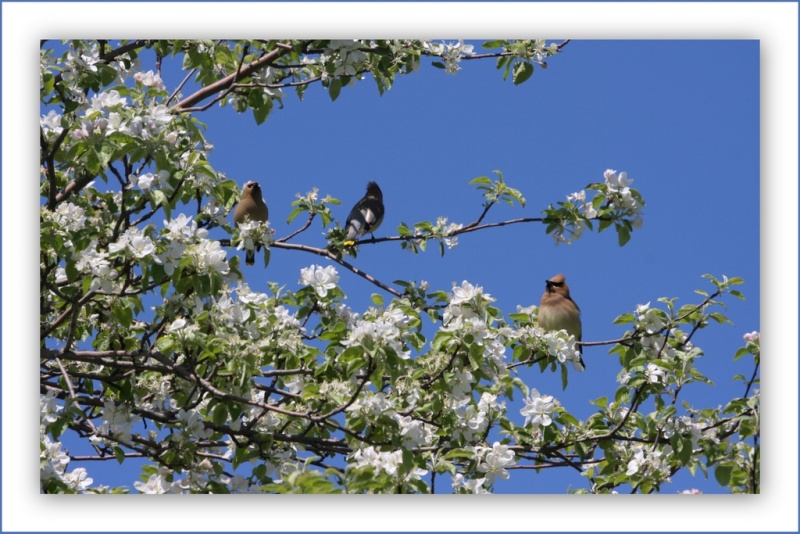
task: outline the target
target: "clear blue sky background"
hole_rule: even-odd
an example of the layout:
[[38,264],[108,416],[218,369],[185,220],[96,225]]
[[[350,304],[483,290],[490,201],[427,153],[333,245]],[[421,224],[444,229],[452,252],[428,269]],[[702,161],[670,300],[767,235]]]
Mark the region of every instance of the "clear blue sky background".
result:
[[[235,115],[230,108],[215,107],[196,116],[207,125],[213,166],[241,184],[251,179],[261,182],[277,238],[286,235],[303,224],[302,217],[286,225],[295,195],[316,188],[343,201],[334,211],[341,224],[370,179],[379,183],[385,195],[386,217],[376,236],[396,235],[398,225],[445,217],[466,225],[481,213],[482,196],[467,182],[498,169],[528,200],[525,208],[496,205],[486,222],[540,216],[542,209],[602,178],[605,168],[627,171],[646,201],[644,224],[621,249],[614,231],[586,233],[575,244],[557,246],[541,224],[514,225],[460,236],[458,247],[440,258],[437,246],[417,257],[393,242],[362,246],[354,265],[388,284],[395,280],[428,280],[432,289],[448,289],[464,280],[484,287],[505,314],[540,301],[545,279],[563,271],[583,312],[584,342],[617,339],[625,329],[612,324],[614,318],[658,297],[679,297],[678,305],[699,302],[694,289],[714,290],[702,274],[743,276],[746,301],[730,300],[726,313],[735,325],[715,325],[697,333],[693,341],[706,352],[697,367],[717,385],[686,387],[684,397],[696,407],[714,407],[744,393],[744,385],[731,382],[733,374],[752,374],[751,360],[732,361],[744,333],[759,329],[759,41],[574,41],[522,86],[503,81],[492,60],[465,61],[456,77],[426,65],[419,73],[400,78],[389,92],[380,97],[371,78],[345,89],[334,103],[321,86],[310,87],[302,103],[291,92],[266,123],[257,127],[251,115]],[[559,375],[523,369],[522,376],[530,387],[554,396],[572,413],[583,420],[596,410],[588,401],[605,395],[613,398],[620,363],[603,346],[585,350],[586,373],[571,372],[568,390],[562,392]],[[274,249],[269,267],[243,267],[248,284],[265,292],[268,280],[296,290],[301,267],[328,262],[306,253]],[[513,471],[509,481],[496,484],[497,493],[562,493],[568,486],[585,487],[585,480],[569,470]],[[131,485],[139,474],[136,462],[87,464],[96,484]],[[376,287],[338,267],[349,307],[364,312]],[[714,480],[679,474],[664,494],[694,487],[710,494],[721,490]],[[325,244],[319,224],[294,240],[316,246]],[[176,63],[165,60],[165,82],[171,91],[184,75],[168,70]],[[509,404],[509,412],[521,422],[520,398]]]

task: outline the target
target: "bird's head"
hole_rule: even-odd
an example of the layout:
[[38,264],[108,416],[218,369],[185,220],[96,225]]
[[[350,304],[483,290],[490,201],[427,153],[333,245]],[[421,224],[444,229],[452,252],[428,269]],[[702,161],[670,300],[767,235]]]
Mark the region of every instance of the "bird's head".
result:
[[566,283],[565,275],[559,273],[550,279],[546,281],[546,291],[549,293],[558,293],[569,297],[569,289]]
[[255,198],[261,197],[261,189],[259,183],[251,180],[245,183],[243,189],[243,196],[252,196]]
[[380,188],[376,182],[370,181],[367,185],[367,195],[372,196],[379,198],[382,198],[382,192]]

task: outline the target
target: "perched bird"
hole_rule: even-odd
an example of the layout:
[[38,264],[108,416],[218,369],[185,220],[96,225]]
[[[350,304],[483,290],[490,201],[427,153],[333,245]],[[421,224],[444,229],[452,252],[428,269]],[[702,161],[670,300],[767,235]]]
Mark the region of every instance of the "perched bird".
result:
[[[234,221],[237,226],[247,221],[254,222],[266,222],[268,219],[268,208],[263,199],[260,185],[254,181],[248,181],[243,187],[241,199],[235,209],[234,214]],[[255,261],[255,250],[246,250],[246,265],[253,265]],[[259,243],[256,250],[260,250],[261,246]]]
[[357,202],[349,214],[346,224],[347,234],[345,242],[354,242],[356,238],[364,235],[368,233],[372,234],[381,225],[384,215],[384,208],[382,192],[377,183],[370,181],[367,185],[367,191],[364,197]]
[[[546,288],[541,300],[538,316],[539,325],[545,330],[566,330],[568,334],[573,335],[579,343],[582,339],[582,330],[579,307],[571,297],[563,274],[558,274],[546,281]],[[585,369],[585,363],[579,354],[580,365]]]

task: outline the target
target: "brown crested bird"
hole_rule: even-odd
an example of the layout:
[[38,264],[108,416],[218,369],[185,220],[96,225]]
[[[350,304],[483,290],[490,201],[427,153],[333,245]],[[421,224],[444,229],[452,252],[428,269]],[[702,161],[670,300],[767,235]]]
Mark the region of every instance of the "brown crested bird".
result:
[[[582,329],[580,315],[580,309],[571,296],[563,274],[558,274],[546,281],[546,288],[541,300],[538,316],[539,326],[545,330],[551,331],[566,330],[568,334],[573,335],[579,343],[582,339]],[[585,370],[585,363],[579,353],[579,363]]]
[[[237,226],[247,221],[254,222],[266,222],[268,219],[268,208],[263,199],[260,185],[254,181],[248,181],[243,188],[241,198],[234,211],[234,221]],[[246,250],[246,265],[253,265],[255,261],[255,251],[253,250]],[[255,250],[261,249],[260,243]]]
[[352,209],[349,215],[345,226],[347,231],[345,242],[353,242],[356,238],[364,235],[368,233],[372,234],[379,227],[383,220],[384,214],[384,208],[382,192],[376,182],[370,181],[367,185],[367,191],[364,197],[359,200]]

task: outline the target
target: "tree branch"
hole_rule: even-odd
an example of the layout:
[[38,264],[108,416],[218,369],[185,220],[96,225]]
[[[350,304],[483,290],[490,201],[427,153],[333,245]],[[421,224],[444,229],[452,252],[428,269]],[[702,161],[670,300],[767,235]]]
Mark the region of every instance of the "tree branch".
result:
[[399,298],[403,296],[402,293],[390,287],[376,279],[372,276],[362,271],[351,264],[337,257],[326,249],[317,248],[306,245],[299,245],[282,242],[274,242],[270,248],[279,248],[293,250],[300,250],[324,257],[342,266],[380,288],[389,293]]
[[235,73],[225,77],[197,91],[174,106],[171,110],[176,113],[182,112],[211,96],[228,88],[233,84],[275,61],[283,55],[292,50],[292,46],[281,43],[276,43],[276,48],[261,57]]

